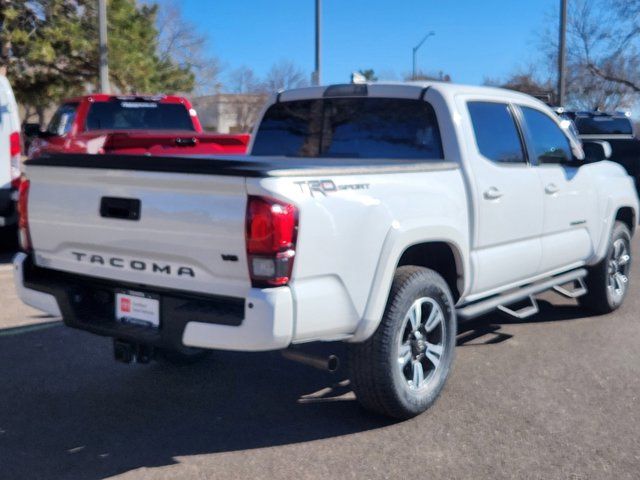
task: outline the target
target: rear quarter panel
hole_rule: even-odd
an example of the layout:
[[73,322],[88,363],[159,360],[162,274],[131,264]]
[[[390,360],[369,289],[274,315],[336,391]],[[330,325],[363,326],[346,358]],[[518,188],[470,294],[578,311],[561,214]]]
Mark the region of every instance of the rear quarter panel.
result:
[[[397,262],[406,247],[425,241],[454,241],[464,251],[468,250],[467,215],[467,200],[460,171],[455,165],[448,170],[401,173],[338,175],[322,177],[305,177],[248,179],[247,188],[249,194],[266,195],[296,204],[299,209],[299,232],[291,288],[294,299],[295,324],[294,341],[298,342],[319,339],[343,338],[356,332],[368,318],[376,325],[382,315]],[[324,192],[311,190],[308,181],[331,181],[337,189]]]

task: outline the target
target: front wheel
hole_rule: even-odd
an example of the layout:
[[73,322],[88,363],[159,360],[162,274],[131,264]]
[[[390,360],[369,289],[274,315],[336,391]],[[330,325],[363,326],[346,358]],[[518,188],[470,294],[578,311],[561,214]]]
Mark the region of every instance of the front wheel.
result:
[[587,288],[587,294],[579,298],[580,305],[595,313],[604,314],[612,312],[621,306],[628,290],[629,284],[629,275],[631,264],[631,234],[628,227],[623,222],[615,222],[613,229],[606,257],[596,265],[589,269],[589,273],[585,281]]
[[352,387],[360,403],[369,410],[399,419],[406,419],[422,413],[434,403],[444,386],[453,361],[456,335],[456,318],[453,300],[447,284],[437,272],[423,267],[403,266],[397,270],[383,318],[375,333],[365,342],[350,345],[349,354]]

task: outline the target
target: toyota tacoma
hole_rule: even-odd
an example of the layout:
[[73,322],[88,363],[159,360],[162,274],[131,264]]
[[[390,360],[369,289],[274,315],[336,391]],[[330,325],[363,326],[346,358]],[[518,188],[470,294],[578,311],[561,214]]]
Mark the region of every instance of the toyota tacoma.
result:
[[44,155],[28,161],[19,196],[19,230],[24,251],[15,257],[15,283],[23,302],[63,319],[68,326],[114,338],[121,356],[148,358],[152,351],[198,352],[200,348],[245,351],[276,350],[311,341],[348,342],[350,379],[357,398],[367,409],[397,418],[413,417],[431,406],[443,389],[454,359],[457,323],[497,310],[521,319],[538,312],[535,295],[548,290],[576,299],[589,311],[602,314],[617,310],[628,292],[632,237],[638,217],[638,202],[633,182],[621,166],[603,159],[607,150],[602,142],[590,146],[590,159],[552,110],[532,97],[507,90],[440,83],[370,84],[303,88],[281,92],[269,100],[253,133],[248,157],[156,157],[113,155]]

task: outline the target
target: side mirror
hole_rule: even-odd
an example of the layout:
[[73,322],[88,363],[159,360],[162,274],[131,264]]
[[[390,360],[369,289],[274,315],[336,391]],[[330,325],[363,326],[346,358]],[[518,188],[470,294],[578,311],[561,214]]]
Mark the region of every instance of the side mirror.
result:
[[40,124],[36,123],[26,123],[23,128],[24,134],[27,137],[39,137],[42,133]]
[[584,141],[583,144],[583,148],[585,155],[585,161],[590,163],[609,159],[611,157],[612,151],[611,145],[605,141]]

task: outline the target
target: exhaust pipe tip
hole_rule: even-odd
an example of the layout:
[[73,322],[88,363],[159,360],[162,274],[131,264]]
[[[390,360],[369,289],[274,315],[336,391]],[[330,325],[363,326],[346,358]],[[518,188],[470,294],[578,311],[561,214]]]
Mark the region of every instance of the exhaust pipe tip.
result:
[[331,355],[327,357],[322,357],[303,352],[296,350],[288,349],[281,352],[282,356],[286,359],[325,371],[334,372],[339,369],[339,358],[335,355]]

